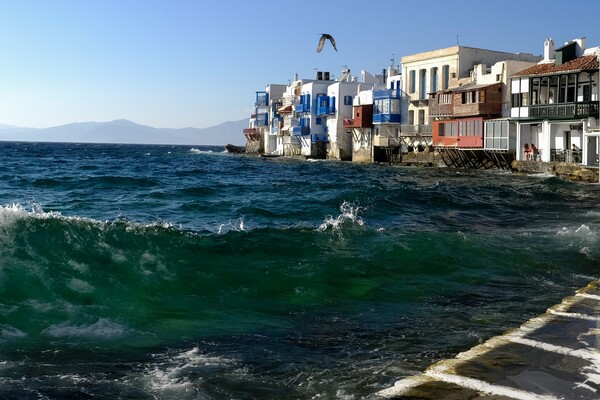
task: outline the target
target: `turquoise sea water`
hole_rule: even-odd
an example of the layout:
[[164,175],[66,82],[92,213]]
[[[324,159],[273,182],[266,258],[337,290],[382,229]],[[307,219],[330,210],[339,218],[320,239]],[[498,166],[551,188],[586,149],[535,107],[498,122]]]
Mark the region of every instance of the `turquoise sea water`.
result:
[[527,320],[600,275],[600,186],[573,183],[546,176],[517,176],[505,172],[414,168],[245,157],[223,153],[221,147],[0,143],[0,398],[17,399],[120,398],[147,399],[363,399],[438,360],[449,357]]

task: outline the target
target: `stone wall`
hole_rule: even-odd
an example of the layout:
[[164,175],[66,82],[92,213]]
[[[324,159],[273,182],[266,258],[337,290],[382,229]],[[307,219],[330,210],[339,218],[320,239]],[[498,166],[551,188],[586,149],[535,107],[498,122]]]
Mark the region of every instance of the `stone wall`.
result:
[[594,183],[599,182],[599,173],[598,168],[592,167],[588,167],[577,164],[567,163],[539,162],[527,161],[513,161],[512,165],[512,169],[514,173],[535,174],[541,174],[546,173],[555,175],[562,178],[574,181]]

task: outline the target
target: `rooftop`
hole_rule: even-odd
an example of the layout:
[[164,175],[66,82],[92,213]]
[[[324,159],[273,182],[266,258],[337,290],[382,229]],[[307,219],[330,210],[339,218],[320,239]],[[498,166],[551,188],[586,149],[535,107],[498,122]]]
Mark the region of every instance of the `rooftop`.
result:
[[597,70],[599,66],[598,58],[594,55],[586,55],[575,59],[561,65],[556,65],[553,63],[539,64],[521,71],[513,75],[513,77],[546,75],[550,75],[562,72],[571,72],[589,70]]

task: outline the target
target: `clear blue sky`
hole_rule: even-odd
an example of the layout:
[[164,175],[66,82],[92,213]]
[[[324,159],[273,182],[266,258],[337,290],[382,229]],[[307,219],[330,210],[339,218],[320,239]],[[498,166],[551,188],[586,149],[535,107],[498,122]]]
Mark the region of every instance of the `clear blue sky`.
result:
[[[542,54],[544,39],[552,36],[558,48],[563,42],[585,36],[589,47],[600,45],[600,33],[597,22],[600,15],[600,2],[573,0],[561,4],[544,1],[506,1],[480,2],[456,0],[452,1],[407,2],[398,0],[362,1],[305,1],[104,0],[0,0],[0,123],[32,127],[48,127],[74,122],[128,119],[137,123],[157,127],[206,127],[247,117],[252,111],[255,91],[264,89],[268,83],[288,83],[296,72],[303,78],[313,78],[316,68],[339,76],[344,65],[357,74],[362,68],[374,74],[388,66],[394,54],[398,64],[402,56],[452,46],[458,41],[461,45],[511,52]],[[336,38],[339,54],[328,46],[320,53],[316,53],[318,33],[329,32]]]

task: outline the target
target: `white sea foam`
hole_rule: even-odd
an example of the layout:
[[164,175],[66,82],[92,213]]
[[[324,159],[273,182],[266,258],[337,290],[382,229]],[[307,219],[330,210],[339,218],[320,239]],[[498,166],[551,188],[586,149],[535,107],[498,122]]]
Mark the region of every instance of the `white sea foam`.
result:
[[340,215],[334,218],[333,216],[327,216],[324,222],[319,226],[318,231],[324,231],[330,229],[336,231],[340,229],[344,224],[350,224],[354,225],[363,226],[364,225],[364,221],[360,215],[363,209],[362,207],[356,204],[344,201],[340,207]]
[[233,222],[230,219],[227,224],[220,224],[218,228],[217,234],[224,234],[230,231],[245,231],[245,226],[244,222],[243,217],[240,217],[237,221]]
[[576,228],[572,228],[564,227],[556,233],[556,237],[563,238],[569,246],[576,247],[578,248],[580,253],[586,255],[593,255],[594,251],[598,248],[598,234],[587,225],[583,224]]
[[206,154],[213,153],[213,151],[211,150],[202,150],[195,148],[191,148],[190,151],[191,153],[198,154]]
[[126,327],[120,324],[116,323],[104,318],[102,318],[93,324],[73,325],[67,322],[50,326],[43,331],[43,333],[53,337],[73,337],[97,339],[111,339],[124,336],[128,331]]
[[11,205],[0,206],[0,239],[2,235],[2,229],[13,225],[17,221],[29,218],[44,219],[55,219],[65,221],[81,222],[93,225],[100,229],[117,224],[124,223],[126,231],[131,232],[135,232],[141,229],[152,229],[156,228],[167,229],[180,229],[180,226],[166,221],[157,221],[149,223],[138,223],[118,218],[113,221],[100,221],[89,218],[77,216],[64,216],[59,212],[54,211],[48,212],[44,211],[40,204],[32,203],[30,212],[18,202]]
[[151,392],[164,396],[180,398],[181,395],[187,395],[184,397],[189,397],[199,382],[197,378],[189,378],[195,376],[194,371],[206,367],[226,367],[234,365],[233,361],[227,359],[223,357],[206,355],[202,353],[198,347],[173,355],[161,355],[160,358],[167,358],[153,368],[148,370],[146,374],[145,380]]
[[545,173],[532,174],[529,176],[536,178],[545,179],[554,177],[557,176],[549,172],[543,172]]

